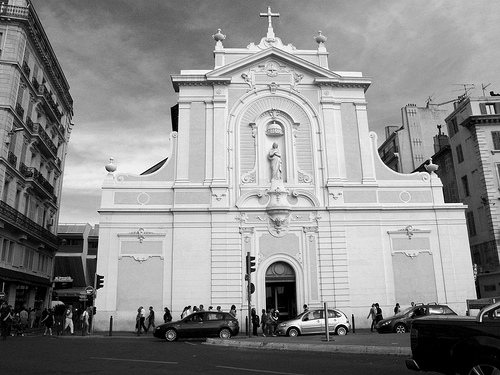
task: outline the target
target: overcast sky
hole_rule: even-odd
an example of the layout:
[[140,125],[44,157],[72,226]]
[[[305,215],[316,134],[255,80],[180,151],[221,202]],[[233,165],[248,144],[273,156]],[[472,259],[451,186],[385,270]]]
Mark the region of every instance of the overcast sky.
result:
[[73,128],[66,161],[59,223],[86,222],[98,224],[101,188],[106,172],[104,167],[113,156],[119,172],[141,173],[167,156],[167,141],[170,128],[170,107],[176,104],[176,95],[171,84],[170,75],[179,73],[181,69],[213,69],[214,35],[219,27],[226,36],[224,47],[242,48],[254,41],[257,45],[267,32],[267,19],[258,17],[269,6],[281,16],[272,20],[276,36],[300,49],[317,49],[314,38],[320,29],[327,38],[326,47],[329,52],[329,66],[332,71],[359,71],[373,80],[366,94],[370,129],[379,133],[379,145],[383,140],[384,126],[401,124],[400,108],[411,102],[423,106],[431,94],[437,104],[450,100],[463,93],[463,87],[455,84],[475,84],[474,96],[482,95],[481,86],[491,84],[485,91],[500,92],[500,1],[478,0],[359,1],[321,0],[139,0],[32,0],[70,86],[74,104]]

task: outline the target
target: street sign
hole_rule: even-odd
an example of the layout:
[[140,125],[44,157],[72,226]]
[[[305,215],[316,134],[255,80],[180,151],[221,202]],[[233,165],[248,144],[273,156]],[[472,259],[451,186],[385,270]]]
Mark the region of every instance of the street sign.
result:
[[0,299],[4,299],[6,295],[5,292],[0,292]]
[[88,295],[93,295],[94,293],[94,288],[91,286],[87,286],[85,289],[85,293]]

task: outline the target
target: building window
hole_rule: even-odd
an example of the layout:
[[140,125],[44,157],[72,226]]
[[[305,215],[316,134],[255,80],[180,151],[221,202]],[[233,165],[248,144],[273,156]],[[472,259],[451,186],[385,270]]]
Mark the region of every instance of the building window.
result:
[[469,236],[470,237],[476,236],[476,231],[474,218],[473,211],[468,211],[466,214],[466,219]]
[[461,179],[462,181],[462,185],[465,197],[468,197],[470,195],[469,191],[468,180],[467,176],[463,176]]
[[457,132],[458,134],[458,124],[456,118],[452,118],[449,124],[449,130],[450,138],[454,136]]
[[496,150],[500,150],[500,131],[493,131],[491,132],[492,136],[493,144],[493,149]]
[[459,164],[463,162],[464,160],[463,152],[462,147],[460,144],[456,147],[457,159]]
[[485,104],[485,110],[486,114],[487,114],[491,115],[496,114],[496,110],[495,105],[494,103],[489,103]]

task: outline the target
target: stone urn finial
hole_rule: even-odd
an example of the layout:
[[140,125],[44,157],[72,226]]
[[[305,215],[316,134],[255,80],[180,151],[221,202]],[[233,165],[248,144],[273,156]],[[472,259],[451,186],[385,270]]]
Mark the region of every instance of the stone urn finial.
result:
[[322,36],[322,31],[318,31],[318,35],[314,37],[315,40],[318,44],[325,43],[327,39],[328,38],[323,35]]
[[212,38],[217,42],[222,42],[226,37],[227,36],[221,33],[221,29],[219,28],[216,34],[212,35]]
[[429,164],[425,165],[425,169],[431,174],[437,171],[439,167],[438,165],[434,164],[433,165],[432,158],[429,159]]
[[105,166],[105,168],[108,173],[112,173],[116,171],[117,167],[114,163],[113,164],[114,159],[112,156],[110,159],[110,163]]

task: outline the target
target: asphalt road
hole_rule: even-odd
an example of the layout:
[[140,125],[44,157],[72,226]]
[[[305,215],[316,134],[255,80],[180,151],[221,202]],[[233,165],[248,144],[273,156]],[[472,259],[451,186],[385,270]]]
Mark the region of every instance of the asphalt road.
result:
[[405,368],[404,357],[399,356],[285,351],[267,351],[251,349],[242,349],[203,345],[204,340],[179,341],[171,343],[152,338],[147,340],[134,337],[111,338],[101,337],[57,337],[30,336],[26,337],[10,337],[5,341],[0,341],[0,371],[1,375],[28,374],[115,374],[121,375],[134,374],[232,374],[283,374],[294,375],[317,374],[417,374]]

